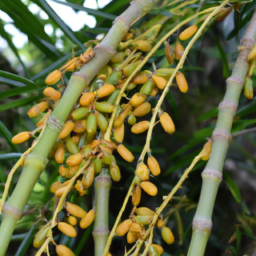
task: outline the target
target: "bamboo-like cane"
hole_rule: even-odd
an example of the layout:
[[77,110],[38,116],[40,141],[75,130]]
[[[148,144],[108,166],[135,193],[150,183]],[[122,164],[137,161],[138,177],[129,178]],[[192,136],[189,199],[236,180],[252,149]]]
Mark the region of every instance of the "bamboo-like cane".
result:
[[3,211],[3,218],[0,230],[0,256],[4,256],[11,238],[16,223],[21,217],[23,209],[27,203],[32,190],[38,179],[41,173],[45,168],[48,161],[47,157],[72,109],[84,89],[97,74],[100,69],[108,63],[115,52],[116,47],[129,30],[130,26],[138,20],[153,7],[157,0],[134,0],[127,10],[117,17],[108,33],[99,45],[94,48],[95,56],[92,60],[83,66],[80,71],[73,74],[66,90],[58,105],[49,118],[46,128],[42,136],[33,150],[26,158],[23,170],[16,186],[11,196],[5,205]]
[[188,256],[203,256],[205,251],[206,246],[212,227],[212,221],[211,219],[215,200],[219,185],[222,179],[222,171],[231,137],[230,133],[234,117],[236,113],[240,95],[243,88],[244,82],[248,69],[247,56],[253,46],[254,46],[256,38],[256,13],[255,11],[246,30],[239,49],[239,54],[232,72],[232,75],[226,80],[227,88],[223,101],[219,104],[219,112],[215,129],[212,135],[212,151],[208,162],[202,174],[203,183],[198,206],[193,221],[193,233],[191,242],[189,247]]

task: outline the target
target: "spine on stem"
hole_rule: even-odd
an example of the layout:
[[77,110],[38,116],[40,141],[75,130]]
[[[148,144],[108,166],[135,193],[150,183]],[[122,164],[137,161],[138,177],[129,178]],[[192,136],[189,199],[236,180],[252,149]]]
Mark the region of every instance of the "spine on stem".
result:
[[0,256],[4,256],[11,238],[16,223],[21,217],[23,209],[27,203],[32,190],[38,179],[42,171],[44,170],[47,163],[47,157],[57,138],[63,127],[64,123],[67,119],[73,107],[76,103],[82,92],[97,74],[101,68],[107,64],[115,53],[116,47],[129,30],[130,26],[134,23],[150,10],[157,1],[158,0],[137,0],[132,2],[128,9],[118,17],[117,17],[108,33],[99,45],[94,48],[95,55],[93,59],[81,68],[81,70],[73,74],[69,82],[66,90],[59,103],[49,118],[47,125],[41,137],[31,153],[26,158],[23,170],[16,186],[11,196],[6,203],[3,210],[3,217],[0,229]]
[[203,256],[205,251],[206,246],[212,227],[212,221],[211,219],[215,200],[219,185],[222,179],[222,175],[223,167],[229,145],[231,138],[230,132],[232,127],[233,120],[236,113],[240,95],[243,88],[244,82],[249,66],[246,59],[251,48],[254,46],[256,38],[256,14],[255,11],[250,22],[241,41],[240,51],[231,75],[226,81],[227,89],[223,100],[219,106],[219,111],[216,126],[212,136],[212,151],[208,162],[202,174],[203,183],[200,197],[196,212],[193,221],[193,230],[192,239],[189,247],[188,256]]

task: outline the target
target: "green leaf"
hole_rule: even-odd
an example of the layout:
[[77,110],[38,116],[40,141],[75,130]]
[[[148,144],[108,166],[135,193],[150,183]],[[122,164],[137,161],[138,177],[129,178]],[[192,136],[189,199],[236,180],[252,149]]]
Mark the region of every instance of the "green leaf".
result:
[[241,196],[240,191],[238,187],[231,177],[226,173],[228,172],[223,172],[224,181],[225,181],[233,196],[237,203],[240,203],[241,201]]
[[236,255],[240,255],[239,254],[241,243],[241,239],[242,235],[240,230],[238,226],[236,226]]
[[18,87],[23,87],[21,86],[29,85],[36,86],[36,84],[32,81],[20,76],[4,71],[1,71],[0,69],[0,82],[4,83]]
[[21,59],[19,55],[18,51],[13,43],[11,39],[11,36],[6,32],[4,28],[4,24],[3,24],[0,19],[0,33],[2,37],[6,40],[9,46],[12,50],[18,59],[24,70],[26,74],[29,78],[31,77],[28,70],[27,69],[25,65]]
[[255,113],[256,109],[256,100],[251,101],[248,105],[247,105],[239,109],[236,115],[236,117],[242,117],[249,114],[254,113]]
[[4,154],[0,154],[0,161],[3,160],[15,159],[19,159],[22,155],[22,153],[8,153]]
[[216,108],[214,109],[209,111],[202,115],[196,120],[201,121],[202,121],[206,120],[210,118],[217,117],[218,113],[218,108]]
[[36,3],[49,15],[62,30],[69,39],[74,43],[75,43],[80,46],[83,51],[87,50],[86,49],[86,47],[78,40],[74,34],[70,29],[63,21],[48,4],[45,0],[32,0]]
[[87,13],[104,18],[111,20],[115,20],[116,16],[109,13],[96,10],[85,7],[82,6],[77,4],[66,2],[61,1],[57,0],[50,0],[73,8],[76,9],[87,12]]
[[15,145],[11,142],[13,135],[11,133],[4,124],[0,121],[0,134],[1,132],[3,136],[11,147],[13,149],[16,151],[18,151],[16,145]]
[[86,242],[91,234],[91,233],[93,229],[93,225],[90,225],[84,232],[82,237],[79,240],[79,242],[76,247],[75,252],[74,250],[75,255],[80,255],[80,253],[84,247]]
[[42,96],[32,96],[27,98],[21,99],[14,101],[4,104],[0,105],[0,112],[13,108],[15,108],[26,105],[30,104],[30,103],[38,101],[41,97]]

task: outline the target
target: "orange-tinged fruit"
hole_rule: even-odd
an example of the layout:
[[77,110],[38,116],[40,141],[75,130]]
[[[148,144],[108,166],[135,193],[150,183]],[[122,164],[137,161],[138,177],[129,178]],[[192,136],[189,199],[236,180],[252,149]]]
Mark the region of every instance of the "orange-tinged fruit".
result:
[[129,103],[124,109],[124,111],[115,119],[114,123],[114,127],[116,128],[122,125],[123,124],[126,117],[130,111],[131,111],[132,107]]
[[121,179],[121,175],[120,170],[117,164],[115,163],[111,165],[110,168],[110,174],[112,179],[116,182],[117,182]]
[[137,107],[143,103],[146,99],[146,95],[140,94],[141,93],[137,93],[135,94],[134,94],[130,101],[131,105],[135,107]]
[[44,101],[42,102],[41,102],[33,106],[27,113],[30,118],[38,117],[40,113],[41,113],[48,109],[49,107],[49,106],[48,102]]
[[58,146],[55,152],[55,159],[58,164],[64,163],[63,162],[65,157],[65,153],[64,144],[62,141]]
[[149,78],[147,74],[144,72],[140,72],[138,75],[137,74],[133,80],[133,83],[138,84],[143,84],[147,82]]
[[77,153],[77,154],[72,155],[67,158],[66,163],[68,166],[73,166],[80,165],[82,161],[83,158],[82,157],[81,153]]
[[160,122],[163,128],[167,133],[171,134],[175,132],[175,127],[173,122],[171,118],[168,113],[165,112],[161,114],[159,118],[160,120]]
[[121,157],[128,162],[132,162],[134,160],[134,156],[133,155],[123,144],[119,144],[117,147],[117,150]]
[[149,42],[145,40],[138,40],[133,43],[137,45],[135,47],[139,50],[145,52],[146,52],[150,51],[152,47],[150,43],[151,42]]
[[72,142],[76,145],[79,143],[80,137],[78,136],[72,136],[71,138]]
[[132,133],[137,134],[141,133],[147,130],[148,129],[150,124],[149,121],[142,121],[138,123],[137,123],[134,125],[133,125],[131,129]]
[[62,186],[58,188],[55,192],[55,196],[60,197],[61,197],[66,190],[67,190],[67,186]]
[[87,127],[87,123],[85,119],[81,120],[79,120],[74,122],[74,126],[73,131],[76,133],[81,133],[85,131]]
[[175,78],[176,76],[176,81],[179,88],[181,92],[186,93],[188,90],[188,86],[187,81],[183,73],[179,72],[177,72]]
[[16,135],[12,138],[12,143],[17,144],[23,143],[24,142],[30,138],[31,137],[31,133],[27,131],[23,131],[25,132],[22,132]]
[[139,233],[135,232],[131,232],[129,231],[127,235],[127,241],[129,244],[133,243],[140,237]]
[[193,25],[189,27],[183,31],[182,32],[179,37],[179,39],[183,41],[188,39],[193,36],[196,32],[198,28],[197,25]]
[[77,235],[77,233],[74,227],[71,225],[67,223],[63,222],[59,222],[58,224],[58,228],[61,232],[70,237],[76,237]]
[[61,165],[58,170],[59,174],[63,177],[66,177],[66,173],[67,169],[62,165]]
[[167,83],[167,82],[164,78],[159,76],[153,75],[152,78],[158,88],[162,90],[164,89]]
[[133,116],[138,116],[140,117],[145,115],[150,112],[151,108],[151,104],[149,102],[145,102],[143,103],[139,106],[136,108],[135,109],[132,113]]
[[[157,251],[159,255],[160,256],[164,251],[163,247],[157,244],[153,244],[150,246],[153,246]],[[150,254],[149,254],[150,256],[152,255]]]
[[77,166],[72,166],[68,167],[67,171],[66,172],[66,176],[67,178],[71,178],[76,174],[79,169],[79,166],[81,165],[75,165]]
[[201,152],[200,151],[201,160],[204,160],[205,161],[209,159],[211,152],[211,143],[212,145],[211,140],[210,138],[204,145],[204,146]]
[[142,228],[141,227],[138,223],[134,222],[134,224],[133,222],[130,228],[130,231],[133,232],[141,233],[142,232]]
[[102,144],[103,143],[99,140],[93,140],[90,145],[90,148],[94,149],[98,146]]
[[150,95],[150,96],[154,97],[153,96],[157,95],[158,91],[158,87],[156,86],[155,86],[152,91]]
[[52,85],[58,82],[61,78],[61,72],[59,70],[55,70],[52,72],[46,77],[45,82],[48,85]]
[[147,164],[152,174],[155,176],[159,175],[161,172],[160,166],[159,165],[156,159],[152,156],[150,156],[149,158],[148,156],[147,163]]
[[175,49],[175,56],[177,60],[180,60],[184,52],[184,47],[179,43],[181,42],[177,41]]
[[140,185],[143,190],[148,194],[152,196],[153,196],[157,195],[158,191],[157,187],[152,183],[148,181],[142,181]]
[[51,87],[47,87],[43,92],[44,95],[48,97],[52,100],[56,100],[61,98],[61,93],[53,88]]
[[56,252],[58,256],[75,256],[75,255],[69,248],[64,245],[60,245],[56,246]]
[[68,212],[74,216],[80,218],[84,218],[87,214],[82,208],[75,204],[74,204],[67,202],[66,201],[65,207]]
[[77,223],[77,219],[73,216],[69,216],[67,221],[68,221],[69,224],[73,226],[75,226]]
[[89,188],[92,184],[94,179],[94,173],[95,175],[94,169],[94,165],[90,165],[87,170],[86,170],[82,179],[82,183],[84,188],[85,189]]
[[162,228],[164,225],[164,223],[162,219],[159,219],[157,223],[157,227]]
[[140,202],[141,198],[141,189],[139,185],[140,184],[136,184],[134,187],[132,199],[132,202],[134,206],[138,206]]
[[71,59],[65,64],[59,69],[62,70],[73,72],[76,66],[78,61],[77,58],[73,58]]
[[141,179],[139,180],[145,181],[149,179],[149,172],[147,166],[148,165],[143,164],[139,164],[135,172],[135,176],[136,175]]
[[55,181],[57,182],[53,182],[50,188],[50,190],[53,194],[54,193],[61,187],[62,183],[59,181]]
[[40,248],[43,243],[44,243],[47,233],[49,229],[49,227],[45,227],[45,226],[41,228],[36,234],[33,241],[33,246],[36,248]]
[[80,223],[80,227],[83,229],[84,229],[91,225],[91,224],[94,220],[95,216],[95,212],[93,209],[89,211],[85,217],[81,219]]
[[175,239],[171,230],[171,229],[165,226],[162,228],[162,232],[161,232],[163,240],[168,244],[173,244],[175,240]]
[[80,105],[83,106],[88,106],[94,99],[96,95],[94,92],[89,92],[85,93],[81,96],[80,101]]
[[117,142],[121,143],[123,142],[125,130],[124,129],[124,123],[122,123],[119,127],[115,128],[114,133],[114,137]]
[[63,128],[58,137],[60,139],[62,139],[66,137],[70,134],[74,127],[75,126],[73,122],[67,121],[69,122],[66,122]]
[[114,86],[111,84],[105,84],[100,88],[96,91],[96,92],[99,98],[101,98],[105,97],[109,95],[115,90],[115,86]]
[[167,42],[165,46],[165,54],[166,58],[170,65],[171,64],[174,62],[175,54],[175,49]]
[[118,226],[116,230],[116,235],[119,236],[124,236],[129,230],[133,222],[131,219],[127,219],[125,220],[121,223]]
[[139,207],[141,208],[137,208],[135,211],[135,212],[137,215],[148,216],[154,216],[155,214],[155,212],[146,207]]

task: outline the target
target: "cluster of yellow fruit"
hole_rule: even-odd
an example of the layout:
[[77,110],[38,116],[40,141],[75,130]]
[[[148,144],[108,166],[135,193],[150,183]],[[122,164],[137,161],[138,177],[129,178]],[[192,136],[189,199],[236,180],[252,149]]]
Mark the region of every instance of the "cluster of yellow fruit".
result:
[[[59,176],[68,179],[64,182],[56,181],[51,185],[51,192],[60,198],[66,190],[71,178],[76,174],[80,167],[89,161],[89,165],[84,172],[76,181],[75,185],[71,189],[76,189],[81,196],[85,195],[88,189],[93,183],[95,175],[99,174],[104,166],[108,168],[112,179],[117,182],[121,179],[121,174],[112,151],[117,150],[121,157],[128,162],[132,162],[135,158],[131,152],[122,144],[125,132],[125,119],[131,126],[131,133],[138,134],[144,132],[150,127],[150,121],[137,122],[136,118],[146,116],[151,110],[150,99],[166,87],[167,81],[172,74],[174,69],[170,68],[159,69],[154,71],[145,70],[138,73],[126,87],[126,94],[135,89],[135,92],[129,100],[118,107],[111,131],[111,141],[104,140],[104,135],[108,129],[110,117],[115,107],[117,98],[126,81],[142,60],[142,54],[151,50],[154,41],[161,27],[160,25],[156,25],[138,37],[134,38],[134,31],[130,31],[118,47],[118,51],[107,65],[101,69],[96,78],[85,89],[78,102],[71,112],[50,154],[59,165]],[[47,110],[54,109],[57,105],[65,88],[59,85],[57,90],[48,86],[43,93],[47,99],[33,106],[28,112],[30,118],[43,117],[37,124],[38,128],[32,132],[22,132],[12,138],[12,143],[21,143],[25,141],[45,126],[48,117],[51,111],[46,114],[42,113]],[[149,181],[149,170],[155,176],[159,175],[161,171],[158,162],[150,153],[146,164],[139,163],[135,172],[137,180],[133,190],[132,202],[135,208],[139,205],[141,196],[141,188],[151,196],[155,196],[158,191],[157,187]],[[73,226],[77,224],[77,218],[81,218],[80,227],[85,228],[93,222],[95,213],[93,209],[87,213],[79,206],[66,202],[66,209],[69,215],[67,222],[58,222],[58,229],[65,234],[72,237],[77,235]],[[95,55],[91,47],[79,57],[74,57],[59,69],[49,74],[45,81],[47,85],[54,85],[60,80],[65,72],[72,72],[79,69]],[[140,214],[139,207],[133,220],[126,220],[129,224],[127,230],[128,234],[127,238],[129,243],[136,241],[143,230],[143,226],[150,223],[148,215]],[[185,50],[178,40],[175,49],[166,42],[165,51],[167,60],[172,63],[176,57],[178,61]],[[166,132],[171,134],[176,130],[171,117],[161,110],[158,114],[161,125]],[[176,82],[181,92],[186,93],[189,88],[184,74],[179,71],[176,75]],[[34,246],[38,248],[43,243],[42,234],[46,237],[49,226],[47,223],[37,234],[34,241]],[[196,32],[198,26],[194,25],[180,35],[180,40],[186,40]],[[73,255],[71,251],[63,245],[58,245],[56,249],[58,255],[64,255],[63,251],[67,250],[66,255]],[[94,46],[98,44],[97,40],[89,42],[88,46]],[[163,238],[167,236],[167,232],[163,231]]]

